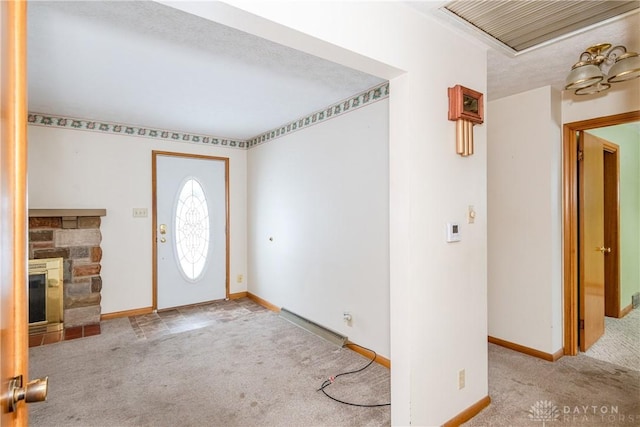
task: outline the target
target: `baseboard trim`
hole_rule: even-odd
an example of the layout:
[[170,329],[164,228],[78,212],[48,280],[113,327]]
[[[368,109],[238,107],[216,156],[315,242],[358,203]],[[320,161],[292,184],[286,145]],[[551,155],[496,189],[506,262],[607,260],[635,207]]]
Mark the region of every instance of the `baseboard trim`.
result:
[[443,427],[456,427],[470,420],[485,408],[490,405],[492,399],[488,396],[486,396],[480,400],[460,413],[450,420],[443,424]]
[[564,348],[562,348],[560,349],[552,355],[552,361],[554,361],[554,362],[558,360],[564,356]]
[[620,310],[619,315],[618,317],[621,318],[625,317],[633,308],[632,304],[630,304],[624,308]]
[[[280,312],[280,308],[254,294],[247,292],[246,296],[258,304],[272,311],[276,312]],[[351,342],[347,342],[346,346],[350,349],[366,357],[370,358],[372,357],[372,353],[355,345],[348,345],[351,344],[356,344]],[[380,355],[376,355],[375,361],[381,365],[386,367],[390,369],[390,360]]]
[[244,292],[232,293],[229,294],[228,299],[231,300],[240,299],[246,297],[248,293],[245,290]]
[[[362,348],[357,344],[349,341],[344,345],[351,350],[366,357],[370,359],[373,357],[373,352],[367,349]],[[376,352],[375,362],[389,369],[391,368],[391,364],[390,360],[384,357],[379,355]]]
[[260,305],[272,311],[276,312],[280,312],[280,308],[261,298],[256,295],[249,292],[247,292],[247,297],[255,302]]
[[558,352],[552,354],[548,353],[504,340],[490,336],[488,336],[488,342],[525,354],[538,358],[549,361],[554,362],[561,358],[564,354],[563,348],[557,351]]
[[134,316],[149,314],[153,312],[153,307],[145,307],[143,308],[135,309],[109,313],[101,314],[101,320],[108,320],[118,318]]

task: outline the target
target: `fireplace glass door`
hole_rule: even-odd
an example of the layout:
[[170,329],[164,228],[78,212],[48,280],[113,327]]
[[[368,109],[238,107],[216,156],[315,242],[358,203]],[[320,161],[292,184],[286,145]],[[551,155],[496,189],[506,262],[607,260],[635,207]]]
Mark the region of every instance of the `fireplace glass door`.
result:
[[63,258],[49,258],[45,259],[29,260],[29,281],[28,285],[29,329],[30,333],[38,333],[55,331],[63,329]]
[[46,273],[42,273],[36,274],[29,275],[29,325],[40,324],[46,321],[46,287],[47,277]]

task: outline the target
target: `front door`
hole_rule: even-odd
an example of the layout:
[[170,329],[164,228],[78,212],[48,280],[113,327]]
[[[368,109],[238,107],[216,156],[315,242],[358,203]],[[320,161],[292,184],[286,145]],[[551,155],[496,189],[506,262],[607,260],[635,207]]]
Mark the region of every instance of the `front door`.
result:
[[228,296],[228,208],[228,159],[161,152],[153,152],[154,174],[154,212],[156,275],[156,294],[155,309],[163,309],[223,299]]
[[579,286],[580,350],[584,352],[604,334],[605,297],[605,255],[607,248],[604,244],[604,174],[603,141],[599,138],[584,132],[580,132],[579,141],[579,149],[581,156],[578,167],[579,181],[578,185],[579,199]]

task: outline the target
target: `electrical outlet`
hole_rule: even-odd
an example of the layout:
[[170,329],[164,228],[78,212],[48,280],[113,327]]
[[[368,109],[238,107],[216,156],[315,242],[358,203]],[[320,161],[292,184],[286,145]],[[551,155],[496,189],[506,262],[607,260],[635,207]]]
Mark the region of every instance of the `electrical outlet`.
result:
[[132,216],[135,218],[145,218],[148,216],[148,212],[147,208],[133,208],[132,212]]
[[242,283],[243,281],[243,276],[242,274],[238,274],[236,279],[237,283]]
[[350,312],[346,311],[344,312],[343,313],[343,318],[344,322],[350,325],[350,324],[352,320],[352,316]]
[[458,372],[458,389],[460,390],[464,388],[465,386],[465,369],[463,369]]

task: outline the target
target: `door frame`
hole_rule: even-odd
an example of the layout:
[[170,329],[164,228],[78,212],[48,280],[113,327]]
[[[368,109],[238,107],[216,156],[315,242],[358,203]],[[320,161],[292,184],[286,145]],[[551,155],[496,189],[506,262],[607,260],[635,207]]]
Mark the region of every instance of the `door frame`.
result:
[[617,318],[621,318],[620,305],[620,214],[619,191],[620,161],[619,146],[612,142],[604,140],[603,144],[604,192],[604,246],[612,249],[604,256],[605,280],[604,298],[605,304],[605,316]]
[[223,161],[225,169],[225,235],[226,243],[225,266],[226,271],[225,278],[225,298],[228,299],[230,291],[230,208],[229,185],[229,158],[225,157],[212,156],[184,153],[153,150],[152,153],[152,294],[153,301],[152,310],[157,311],[157,282],[158,276],[157,253],[158,248],[157,211],[157,156],[163,156],[198,159],[218,161]]
[[576,355],[578,351],[578,216],[578,187],[577,142],[576,133],[580,131],[632,122],[640,120],[640,110],[630,112],[563,124],[563,267],[563,291],[564,299],[563,304],[564,308],[563,325],[563,351],[565,355]]

